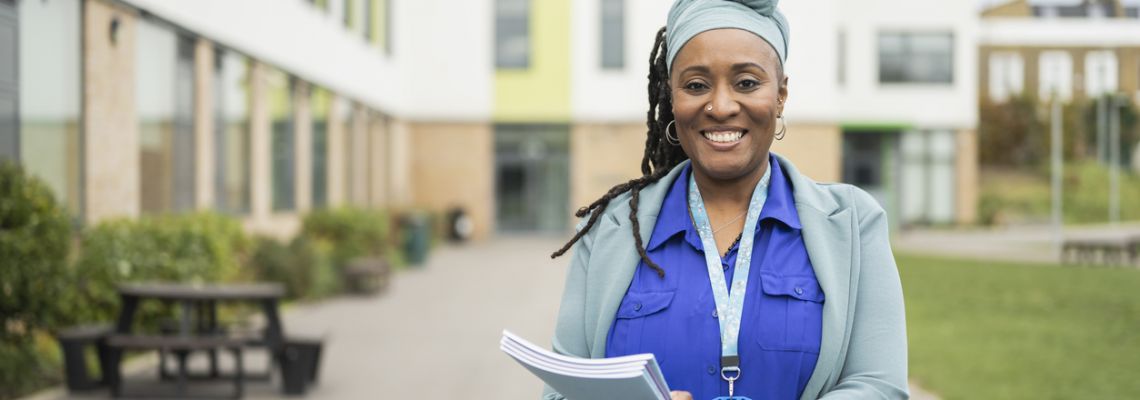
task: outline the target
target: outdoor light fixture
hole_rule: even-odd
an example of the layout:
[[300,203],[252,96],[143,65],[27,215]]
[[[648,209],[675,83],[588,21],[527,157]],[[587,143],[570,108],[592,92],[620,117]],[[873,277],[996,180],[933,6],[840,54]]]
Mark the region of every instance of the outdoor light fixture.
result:
[[117,45],[119,36],[121,22],[118,16],[112,18],[109,29],[109,34],[110,40],[113,45]]

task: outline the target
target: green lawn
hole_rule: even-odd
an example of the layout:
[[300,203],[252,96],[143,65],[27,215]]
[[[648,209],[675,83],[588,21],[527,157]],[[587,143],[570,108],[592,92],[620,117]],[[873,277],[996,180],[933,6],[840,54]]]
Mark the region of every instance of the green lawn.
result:
[[911,379],[947,400],[960,399],[1140,399],[1140,270],[968,261],[912,255],[897,255],[906,302]]

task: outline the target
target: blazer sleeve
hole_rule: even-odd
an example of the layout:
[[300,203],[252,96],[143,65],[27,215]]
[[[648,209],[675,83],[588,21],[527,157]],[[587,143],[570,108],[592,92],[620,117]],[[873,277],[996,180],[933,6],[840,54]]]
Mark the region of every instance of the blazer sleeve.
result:
[[838,380],[832,390],[823,395],[820,399],[909,399],[908,384],[908,359],[904,305],[901,283],[895,260],[890,246],[887,217],[883,209],[865,191],[855,189],[856,204],[859,209],[859,229],[860,251],[858,260],[860,267],[854,313],[846,359]]
[[[556,353],[584,358],[590,357],[585,324],[585,312],[587,268],[590,257],[594,236],[592,231],[581,238],[575,245],[567,276],[556,324],[555,333],[552,339],[552,348]],[[563,400],[566,398],[545,384],[542,396],[542,400]],[[585,221],[577,226],[581,230]]]

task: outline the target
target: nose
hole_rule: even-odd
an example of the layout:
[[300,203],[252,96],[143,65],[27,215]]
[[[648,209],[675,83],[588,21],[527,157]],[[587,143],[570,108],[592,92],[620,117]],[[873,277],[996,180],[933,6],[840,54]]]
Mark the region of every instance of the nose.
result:
[[[735,97],[736,93],[731,88],[721,87],[724,85],[718,85],[711,93],[710,103],[706,107],[705,112],[711,117],[716,120],[725,120],[737,114],[740,110],[740,105]],[[711,105],[711,111],[709,108]]]

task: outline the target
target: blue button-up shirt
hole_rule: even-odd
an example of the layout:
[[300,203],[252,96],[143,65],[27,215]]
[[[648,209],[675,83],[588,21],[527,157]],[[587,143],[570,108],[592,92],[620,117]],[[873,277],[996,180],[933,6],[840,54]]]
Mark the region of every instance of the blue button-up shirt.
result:
[[[727,384],[720,376],[720,330],[700,237],[689,216],[687,200],[688,181],[691,167],[685,167],[666,195],[652,235],[646,247],[649,256],[667,272],[663,280],[642,261],[618,310],[607,340],[606,357],[644,353],[654,353],[671,390],[690,391],[696,400],[707,400],[727,395]],[[817,362],[821,339],[823,292],[817,281],[800,232],[802,228],[795,207],[791,184],[773,156],[768,164],[772,168],[767,200],[764,205],[756,228],[751,270],[744,304],[738,344],[742,374],[735,386],[735,394],[753,399],[799,399]],[[738,249],[737,242],[722,260],[726,283],[732,281]]]

